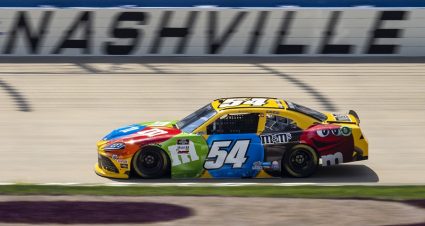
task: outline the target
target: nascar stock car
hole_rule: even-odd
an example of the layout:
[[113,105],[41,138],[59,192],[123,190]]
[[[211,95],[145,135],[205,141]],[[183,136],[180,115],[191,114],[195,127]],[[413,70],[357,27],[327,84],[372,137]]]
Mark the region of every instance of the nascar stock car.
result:
[[305,177],[312,175],[317,169],[319,165],[328,166],[342,163],[368,159],[368,143],[359,126],[360,122],[358,115],[351,109],[348,114],[323,113],[291,102],[275,98],[238,97],[218,99],[208,104],[179,121],[162,122],[158,121],[134,124],[114,130],[97,143],[98,151],[98,161],[94,169],[98,175],[114,178],[128,178],[133,175],[145,178],[159,178],[163,177],[180,178],[263,178],[284,176]]

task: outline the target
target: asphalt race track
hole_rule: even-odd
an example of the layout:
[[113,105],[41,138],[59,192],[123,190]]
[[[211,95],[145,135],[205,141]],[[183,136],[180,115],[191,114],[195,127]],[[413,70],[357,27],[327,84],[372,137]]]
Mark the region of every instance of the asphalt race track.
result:
[[[158,58],[147,60],[139,58],[77,59],[1,58],[0,68],[0,183],[10,182],[47,183],[101,183],[118,182],[95,175],[92,168],[97,160],[95,142],[116,127],[142,121],[179,119],[218,97],[245,96],[262,96],[283,97],[297,103],[325,111],[346,112],[352,108],[358,112],[363,130],[370,143],[370,156],[368,161],[320,169],[314,177],[303,179],[286,178],[267,180],[221,180],[225,182],[292,183],[340,183],[425,184],[425,59],[364,59],[360,61],[353,59],[311,59],[253,58],[247,59],[217,58],[212,60],[195,58]],[[212,182],[212,180],[190,180],[182,182]],[[173,182],[170,180],[153,180],[147,182]],[[146,181],[136,180],[141,183]]]
[[148,197],[144,196],[139,197],[111,196],[2,196],[0,198],[0,222],[2,226],[49,225],[140,225],[159,226],[182,225],[257,225],[272,226],[283,221],[285,225],[315,225],[323,226],[334,225],[355,226],[359,225],[366,226],[391,225],[396,226],[422,226],[425,221],[425,210],[409,203],[372,200],[356,200],[281,198],[214,197],[187,196],[183,197],[161,196]]

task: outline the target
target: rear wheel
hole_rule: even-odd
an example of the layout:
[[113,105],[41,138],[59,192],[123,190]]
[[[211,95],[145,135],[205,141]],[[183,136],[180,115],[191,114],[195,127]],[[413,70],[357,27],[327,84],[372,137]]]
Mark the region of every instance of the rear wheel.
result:
[[319,159],[317,154],[315,150],[309,146],[301,144],[300,145],[296,145],[286,152],[282,162],[282,166],[283,172],[292,177],[302,178],[303,177],[307,177],[311,175],[315,172],[317,168],[319,163]]
[[135,172],[141,177],[149,179],[160,178],[164,176],[169,172],[169,168],[170,162],[165,152],[159,147],[149,146],[150,147],[145,147],[138,151],[133,158],[132,164]]

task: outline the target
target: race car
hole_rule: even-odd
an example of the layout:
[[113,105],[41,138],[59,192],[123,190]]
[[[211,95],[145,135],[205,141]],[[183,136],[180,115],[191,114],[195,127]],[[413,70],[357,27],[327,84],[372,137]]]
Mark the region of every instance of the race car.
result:
[[114,130],[97,143],[98,161],[94,170],[100,176],[126,179],[131,177],[154,178],[170,177],[175,178],[263,178],[287,176],[294,177],[307,177],[313,174],[320,165],[326,166],[368,159],[368,141],[359,127],[360,119],[356,112],[351,110],[346,114],[323,113],[282,99],[265,97],[236,97],[217,99],[178,121],[158,121],[133,124]]

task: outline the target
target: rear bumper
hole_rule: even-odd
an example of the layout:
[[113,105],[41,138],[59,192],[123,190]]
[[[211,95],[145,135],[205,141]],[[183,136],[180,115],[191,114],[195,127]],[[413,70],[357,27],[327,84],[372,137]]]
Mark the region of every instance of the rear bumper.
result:
[[368,160],[368,155],[363,155],[362,152],[358,152],[353,156],[353,160],[351,161],[359,161]]

